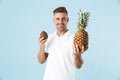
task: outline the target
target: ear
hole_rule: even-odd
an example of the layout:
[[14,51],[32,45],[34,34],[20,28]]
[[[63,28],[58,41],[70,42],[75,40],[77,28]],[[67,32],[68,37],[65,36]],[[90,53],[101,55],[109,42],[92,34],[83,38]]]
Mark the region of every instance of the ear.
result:
[[69,22],[69,18],[68,16],[67,22]]

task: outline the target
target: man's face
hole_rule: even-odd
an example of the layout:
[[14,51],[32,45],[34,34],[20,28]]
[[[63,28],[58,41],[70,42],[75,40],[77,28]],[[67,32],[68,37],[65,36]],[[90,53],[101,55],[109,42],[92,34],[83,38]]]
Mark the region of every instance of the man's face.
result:
[[66,13],[58,12],[60,13],[55,13],[54,15],[54,19],[53,19],[56,26],[57,30],[62,31],[66,30],[68,21],[69,21],[68,15]]

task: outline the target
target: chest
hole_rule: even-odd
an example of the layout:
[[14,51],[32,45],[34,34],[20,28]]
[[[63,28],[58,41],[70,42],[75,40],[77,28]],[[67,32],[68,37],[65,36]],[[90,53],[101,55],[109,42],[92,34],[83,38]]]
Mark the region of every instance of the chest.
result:
[[59,55],[69,55],[69,54],[71,51],[72,47],[72,43],[73,43],[71,39],[67,38],[58,38],[54,39],[50,44],[49,47],[49,49],[48,49],[50,54]]

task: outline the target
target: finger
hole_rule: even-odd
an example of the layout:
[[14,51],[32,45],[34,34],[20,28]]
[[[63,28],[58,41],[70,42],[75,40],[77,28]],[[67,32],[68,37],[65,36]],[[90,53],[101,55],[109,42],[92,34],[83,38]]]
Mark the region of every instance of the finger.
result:
[[74,55],[76,53],[75,46],[75,45],[72,46],[73,50]]
[[42,37],[43,38],[39,38],[40,43],[44,38]]
[[76,46],[72,45],[73,51],[75,51],[75,47]]
[[85,49],[83,45],[82,48],[81,52],[84,52]]
[[43,44],[48,40],[46,39],[44,40],[42,40],[41,43]]
[[44,40],[43,36],[42,38],[39,38],[38,41],[39,44],[42,44],[46,41],[42,41]]
[[41,42],[41,38],[38,37],[38,43],[40,43]]
[[44,38],[45,37],[41,37],[40,39],[39,37],[39,40],[43,40]]
[[75,47],[75,51],[77,52],[77,45],[73,46]]
[[79,49],[77,44],[76,47],[76,51],[79,52]]

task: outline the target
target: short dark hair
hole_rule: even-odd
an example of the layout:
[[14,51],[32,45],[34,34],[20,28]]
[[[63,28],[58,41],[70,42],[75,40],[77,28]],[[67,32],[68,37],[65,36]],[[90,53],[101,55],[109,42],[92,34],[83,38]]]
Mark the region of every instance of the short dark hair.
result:
[[68,15],[67,9],[64,7],[60,7],[56,8],[53,12],[53,14],[58,13],[60,12],[65,13]]

